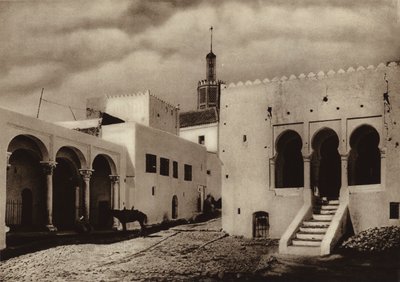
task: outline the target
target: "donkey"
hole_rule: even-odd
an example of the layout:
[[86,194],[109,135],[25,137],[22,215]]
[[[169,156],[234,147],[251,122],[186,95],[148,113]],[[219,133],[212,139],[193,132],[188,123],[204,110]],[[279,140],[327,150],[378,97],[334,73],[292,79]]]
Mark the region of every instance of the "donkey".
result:
[[128,210],[125,208],[122,210],[110,210],[111,215],[119,220],[123,227],[123,231],[127,231],[126,224],[126,223],[131,222],[138,221],[141,227],[141,231],[144,235],[145,229],[145,224],[147,224],[147,216],[143,212],[134,209]]

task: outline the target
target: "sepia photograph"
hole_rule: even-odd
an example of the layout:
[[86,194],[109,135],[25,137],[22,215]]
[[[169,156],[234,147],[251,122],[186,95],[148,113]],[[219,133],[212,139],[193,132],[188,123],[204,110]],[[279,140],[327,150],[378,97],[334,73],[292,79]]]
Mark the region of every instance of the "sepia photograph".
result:
[[3,157],[0,167],[0,281],[12,282],[33,281],[109,282],[130,281],[333,281],[400,281],[400,0],[4,0],[0,0],[0,151]]

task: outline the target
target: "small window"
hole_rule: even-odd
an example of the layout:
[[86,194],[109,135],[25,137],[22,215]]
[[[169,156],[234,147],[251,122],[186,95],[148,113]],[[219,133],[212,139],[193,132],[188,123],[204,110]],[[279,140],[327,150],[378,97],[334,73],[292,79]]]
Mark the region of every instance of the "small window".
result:
[[152,186],[152,196],[156,195],[155,194],[155,186]]
[[146,172],[151,173],[156,173],[157,171],[156,158],[157,160],[156,155],[148,154],[146,154]]
[[184,180],[187,181],[192,181],[192,166],[187,164],[185,164],[184,167]]
[[198,144],[204,145],[205,143],[205,136],[203,135],[199,136],[198,137]]
[[210,175],[211,175],[211,170],[207,170],[207,174]]
[[239,207],[237,211],[239,215],[240,213],[241,215],[241,209]]
[[390,219],[398,219],[400,218],[399,213],[399,211],[400,203],[396,202],[390,202]]
[[243,142],[247,142],[247,136],[245,135],[243,135]]
[[173,161],[173,176],[174,178],[178,178],[178,163],[177,161]]
[[167,176],[169,176],[169,159],[165,158],[160,158],[160,175]]

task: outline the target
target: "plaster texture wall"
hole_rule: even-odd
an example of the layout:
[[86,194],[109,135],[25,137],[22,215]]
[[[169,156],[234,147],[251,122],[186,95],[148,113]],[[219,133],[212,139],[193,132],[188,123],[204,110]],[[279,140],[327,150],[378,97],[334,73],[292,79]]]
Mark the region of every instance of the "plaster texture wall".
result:
[[218,123],[210,123],[212,124],[207,124],[182,128],[180,128],[179,132],[179,136],[184,139],[188,140],[197,144],[199,136],[204,136],[204,144],[203,144],[206,148],[208,152],[212,152],[217,153],[218,151]]
[[221,196],[221,168],[222,164],[221,161],[216,153],[211,152],[207,152],[207,163],[206,167],[207,171],[207,183],[206,194],[210,194],[217,200],[222,197]]
[[[199,195],[198,188],[207,184],[206,168],[207,162],[207,153],[205,147],[183,139],[175,135],[159,130],[141,125],[136,123],[128,123],[105,126],[103,128],[103,138],[126,146],[128,154],[128,160],[132,162],[133,171],[129,172],[134,175],[134,180],[128,184],[128,190],[126,206],[130,208],[132,206],[146,213],[148,216],[149,223],[161,222],[163,220],[172,218],[172,198],[175,194],[178,199],[178,218],[188,218],[194,215],[197,211],[197,200]],[[157,156],[157,173],[152,173],[146,172],[145,154],[152,154]],[[169,176],[160,175],[160,157],[169,159]],[[192,166],[192,181],[184,181],[184,164],[188,164]],[[178,178],[174,178],[172,174],[173,161],[178,161]]]
[[[124,147],[114,144],[93,136],[64,128],[47,122],[3,109],[0,109],[0,127],[2,130],[2,134],[0,138],[0,151],[4,158],[4,162],[0,162],[0,187],[4,187],[0,191],[0,249],[5,248],[5,224],[6,202],[7,196],[20,195],[20,192],[23,187],[32,185],[34,191],[35,189],[31,177],[24,168],[29,167],[29,162],[24,161],[24,157],[20,158],[14,164],[12,153],[10,158],[11,167],[7,171],[7,152],[11,153],[19,149],[38,152],[39,161],[56,161],[56,155],[60,148],[66,147],[76,152],[80,161],[82,169],[91,169],[94,158],[100,154],[107,155],[114,164],[115,170],[112,172],[121,176],[121,179],[125,179],[126,164]],[[9,175],[9,180],[6,173],[13,173],[15,168],[13,164],[19,166],[22,161],[24,164],[19,171],[17,166],[17,173],[22,173],[23,178],[27,180],[25,183],[21,183],[21,178],[17,179]],[[124,194],[125,186],[124,180],[120,182],[120,190],[122,195]],[[22,141],[9,144],[17,136],[23,136]],[[43,179],[37,183],[46,184],[46,175],[42,174]],[[34,198],[34,205],[38,202]],[[35,220],[39,216],[33,215]],[[124,201],[123,196],[120,201]]]
[[134,122],[155,128],[175,134],[179,132],[178,123],[179,109],[172,105],[147,92],[126,95],[122,95],[101,97],[89,98],[87,101],[87,118],[98,118],[102,111],[128,122]]
[[[370,227],[392,224],[399,224],[399,220],[389,220],[389,201],[399,202],[400,190],[394,183],[398,182],[400,132],[396,121],[400,118],[399,83],[400,74],[397,62],[384,65],[354,68],[322,73],[276,78],[269,80],[233,84],[223,87],[221,97],[219,153],[222,163],[223,228],[231,234],[251,237],[252,215],[254,211],[263,210],[270,214],[270,237],[279,238],[303,204],[301,188],[274,188],[274,174],[273,160],[276,155],[276,143],[281,133],[289,129],[296,131],[301,137],[303,145],[302,154],[307,157],[313,152],[312,143],[313,138],[322,128],[332,128],[340,139],[338,151],[345,159],[350,150],[350,136],[357,127],[366,124],[375,128],[380,135],[381,163],[381,183],[373,187],[349,187],[349,209],[354,229],[358,232]],[[384,99],[384,95],[388,91],[390,106]],[[342,189],[347,189],[347,183],[342,183]]]

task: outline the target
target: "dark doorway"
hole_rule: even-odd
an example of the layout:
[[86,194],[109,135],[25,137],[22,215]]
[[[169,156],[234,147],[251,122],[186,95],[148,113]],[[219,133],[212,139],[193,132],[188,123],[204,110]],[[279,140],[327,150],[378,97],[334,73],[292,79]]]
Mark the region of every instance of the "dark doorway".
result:
[[22,209],[21,224],[24,226],[31,226],[32,224],[33,204],[32,190],[25,188],[22,192]]
[[380,151],[378,147],[380,138],[378,133],[372,126],[364,125],[355,130],[350,137],[350,143],[351,149],[348,162],[348,177],[349,185],[361,185],[376,184],[380,183],[381,173],[381,158]]
[[337,134],[331,129],[323,129],[313,138],[313,146],[314,152],[312,158],[312,176],[311,178],[313,187],[318,187],[318,190],[321,197],[326,197],[329,199],[338,199],[341,185],[341,159],[338,150],[339,140]]
[[174,195],[172,199],[172,219],[177,219],[178,217],[178,199],[176,195]]
[[92,166],[94,170],[90,180],[90,222],[94,228],[99,229],[111,229],[113,222],[112,217],[109,211],[112,207],[111,199],[111,193],[112,193],[110,176],[112,173],[111,168],[109,162],[106,157],[102,155],[95,156]]
[[300,135],[296,132],[292,130],[289,130],[282,134],[277,143],[277,153],[275,167],[275,187],[277,188],[304,187],[304,166],[303,159],[301,151],[302,147],[302,143]]
[[53,211],[54,223],[56,227],[60,230],[72,229],[74,227],[75,219],[75,199],[76,187],[78,186],[83,187],[80,184],[80,178],[77,169],[71,161],[65,158],[56,158],[57,166],[54,171],[53,178]]
[[255,212],[253,215],[253,237],[256,238],[268,238],[269,236],[269,215],[268,213],[263,211],[258,211],[260,212]]

